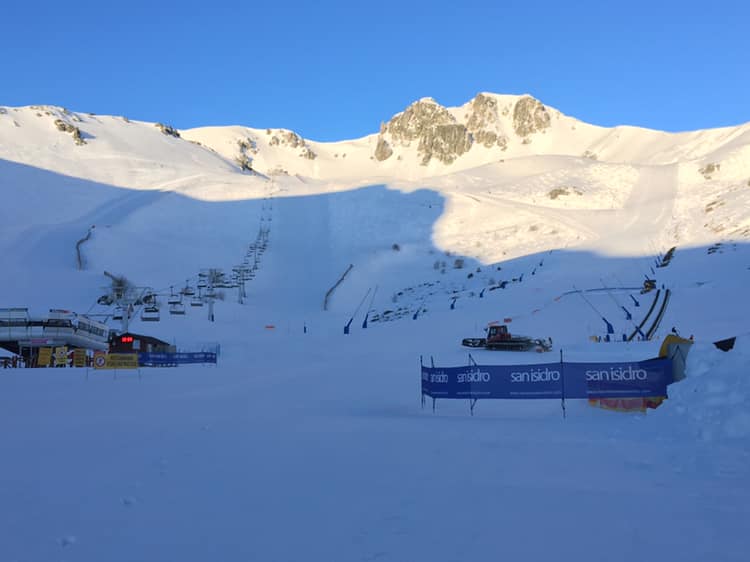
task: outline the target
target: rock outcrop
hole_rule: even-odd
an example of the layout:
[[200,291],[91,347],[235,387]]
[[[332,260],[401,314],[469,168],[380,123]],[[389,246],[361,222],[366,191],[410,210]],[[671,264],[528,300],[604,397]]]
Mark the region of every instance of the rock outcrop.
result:
[[419,140],[418,153],[421,158],[421,165],[427,165],[433,157],[445,164],[451,164],[456,158],[469,150],[473,144],[471,135],[463,124],[454,123],[452,124],[444,124],[426,128]]
[[374,155],[378,161],[382,161],[386,160],[393,154],[393,150],[388,143],[382,136],[379,136]]
[[516,134],[527,139],[533,133],[540,132],[548,128],[551,123],[551,118],[544,105],[538,100],[529,96],[524,96],[516,102],[513,113],[513,124]]
[[169,125],[161,123],[156,123],[155,126],[160,129],[163,134],[177,138],[180,138],[180,133],[176,129]]
[[403,112],[397,115],[382,127],[376,148],[375,158],[382,162],[393,154],[393,149],[383,136],[388,135],[395,146],[410,147],[416,140],[418,155],[422,165],[426,165],[434,158],[445,164],[449,164],[472,147],[472,137],[465,125],[459,123],[448,110],[430,98],[425,98],[412,104]]
[[504,150],[507,148],[507,138],[503,135],[496,132],[497,125],[499,120],[497,99],[480,93],[471,102],[471,108],[466,125],[467,129],[472,133],[474,141],[488,148],[491,148],[496,145],[500,147]]
[[59,131],[72,133],[73,141],[74,139],[75,144],[80,146],[88,143],[83,139],[81,131],[79,128],[66,122],[61,119],[57,119],[53,122]]
[[424,98],[412,104],[405,110],[381,126],[373,158],[382,162],[392,157],[400,147],[412,147],[416,141],[417,155],[422,166],[436,160],[447,166],[477,145],[490,149],[507,150],[511,130],[520,137],[523,144],[531,143],[531,135],[543,131],[551,126],[551,116],[543,104],[529,95],[516,99],[514,105],[510,99],[501,109],[499,97],[480,93],[464,108],[465,112],[459,121],[456,110],[449,110],[430,98]]
[[437,126],[455,123],[455,118],[442,106],[430,98],[425,98],[412,104],[403,112],[392,118],[386,125],[386,131],[391,134],[393,141],[404,146],[409,146],[411,142],[420,139],[431,129]]
[[[273,135],[270,140],[269,145],[274,146],[282,146],[294,149],[297,148],[301,148],[301,151],[298,156],[306,159],[313,160],[317,158],[317,154],[309,147],[304,139],[292,131],[281,130],[277,130],[276,134]],[[267,134],[271,133],[271,129],[267,129]]]

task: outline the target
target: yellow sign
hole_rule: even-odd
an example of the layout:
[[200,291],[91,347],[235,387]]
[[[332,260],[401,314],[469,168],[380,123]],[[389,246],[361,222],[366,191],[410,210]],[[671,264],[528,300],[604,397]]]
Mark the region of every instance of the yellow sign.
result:
[[52,352],[51,348],[45,347],[39,348],[39,352],[37,360],[37,367],[48,367],[50,364],[52,355],[51,352]]
[[95,369],[101,369],[105,368],[106,362],[106,353],[101,351],[95,351],[93,360],[93,364]]
[[67,352],[68,350],[66,346],[60,346],[55,348],[55,365],[67,365]]
[[86,349],[76,348],[73,353],[73,363],[74,367],[86,367]]
[[111,369],[138,369],[138,353],[109,353],[106,357],[106,368]]
[[138,369],[138,354],[134,353],[96,353],[94,359],[94,365],[95,369]]

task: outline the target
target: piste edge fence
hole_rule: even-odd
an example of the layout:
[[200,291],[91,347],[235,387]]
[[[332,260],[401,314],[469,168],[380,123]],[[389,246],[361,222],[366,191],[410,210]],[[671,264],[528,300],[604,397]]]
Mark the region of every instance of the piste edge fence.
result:
[[420,356],[421,376],[421,398],[423,408],[426,398],[433,398],[432,408],[434,412],[437,399],[464,399],[470,401],[471,415],[479,399],[559,399],[565,416],[565,399],[646,398],[667,397],[667,385],[674,381],[673,362],[671,358],[660,358],[628,362],[565,362],[561,350],[559,362],[518,365],[479,365],[469,356],[471,364],[459,367],[436,367],[431,360],[431,366],[426,366]]
[[188,364],[217,364],[217,352],[178,352],[176,353],[138,353],[138,365],[142,367],[169,367]]

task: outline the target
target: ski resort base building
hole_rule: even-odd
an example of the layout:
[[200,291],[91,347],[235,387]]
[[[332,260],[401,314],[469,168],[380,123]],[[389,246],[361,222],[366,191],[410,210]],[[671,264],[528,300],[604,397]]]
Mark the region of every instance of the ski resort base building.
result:
[[[52,363],[61,365],[69,350],[105,351],[109,348],[110,328],[105,324],[68,310],[51,309],[46,316],[31,316],[26,308],[0,308],[0,347],[22,357],[26,366],[46,366]],[[53,349],[55,353],[54,359],[48,359]],[[40,364],[40,354],[42,359]]]

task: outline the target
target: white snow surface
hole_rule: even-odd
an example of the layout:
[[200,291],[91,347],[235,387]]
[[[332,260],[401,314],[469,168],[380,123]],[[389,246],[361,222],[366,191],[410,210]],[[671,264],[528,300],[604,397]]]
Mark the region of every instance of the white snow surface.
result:
[[741,440],[746,442],[750,437],[750,377],[748,377],[748,365],[750,365],[750,338],[746,336],[738,339],[732,352],[723,352],[705,344],[699,344],[696,355],[690,362],[687,372],[687,379],[672,389],[670,400],[675,406],[658,412],[661,416],[673,418],[688,432],[700,440],[707,442]]
[[[58,307],[106,317],[113,309],[95,303],[108,290],[105,269],[166,296],[208,268],[229,269],[242,262],[260,227],[269,229],[269,245],[242,305],[234,288],[216,306],[216,322],[208,323],[205,307],[153,323],[134,320],[130,329],[171,341],[184,351],[220,344],[219,365],[117,372],[76,369],[0,369],[0,561],[302,561],[625,560],[746,561],[750,548],[746,522],[750,519],[750,298],[750,126],[672,134],[629,127],[597,128],[552,110],[552,128],[529,144],[511,142],[505,153],[474,149],[451,165],[420,166],[412,151],[382,163],[371,159],[377,136],[334,143],[304,142],[318,157],[299,156],[303,148],[269,142],[284,131],[217,126],[165,135],[154,124],[45,107],[0,108],[0,307],[21,306],[39,314]],[[647,415],[614,413],[569,400],[565,420],[557,401],[480,401],[472,417],[464,401],[438,401],[436,412],[420,407],[419,357],[443,366],[467,364],[460,338],[481,335],[485,324],[507,318],[512,331],[554,339],[551,354],[471,351],[479,364],[555,361],[561,351],[571,360],[628,360],[655,357],[661,340],[673,327],[697,340],[689,354],[686,379],[671,386],[669,400]],[[591,343],[590,336],[604,334],[602,315],[615,325],[617,339],[634,329],[622,306],[639,322],[655,297],[637,290],[653,267],[658,284],[673,295],[654,342]],[[237,167],[238,139],[253,147],[253,174]],[[57,118],[80,128],[85,145],[79,146],[53,123]],[[323,310],[324,295],[351,263],[353,268]],[[736,349],[721,353],[711,342],[738,334]],[[669,266],[656,269],[654,260],[672,246],[678,247]],[[91,229],[92,237],[82,245],[84,269],[77,270],[75,244]],[[496,96],[501,109],[518,97]],[[352,333],[344,336],[343,327],[353,316]]]

